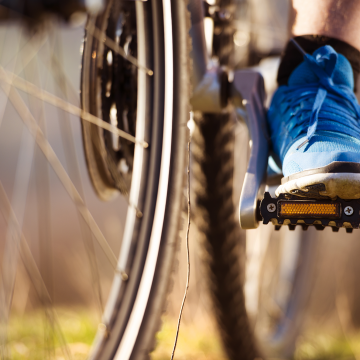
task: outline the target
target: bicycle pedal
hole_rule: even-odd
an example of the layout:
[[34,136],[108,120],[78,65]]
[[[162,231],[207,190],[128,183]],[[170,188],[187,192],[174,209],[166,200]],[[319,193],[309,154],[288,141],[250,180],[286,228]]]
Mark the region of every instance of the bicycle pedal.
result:
[[275,230],[279,230],[283,226],[288,226],[290,230],[294,230],[297,225],[301,226],[305,231],[309,226],[313,226],[318,230],[323,230],[327,226],[331,227],[333,231],[337,232],[341,227],[345,228],[347,233],[351,233],[354,229],[358,229],[360,224],[360,200],[344,200],[339,198],[335,200],[328,200],[310,199],[293,195],[285,194],[281,194],[277,197],[273,198],[268,192],[265,192],[264,197],[259,204],[258,213],[264,224],[271,223],[275,225]]

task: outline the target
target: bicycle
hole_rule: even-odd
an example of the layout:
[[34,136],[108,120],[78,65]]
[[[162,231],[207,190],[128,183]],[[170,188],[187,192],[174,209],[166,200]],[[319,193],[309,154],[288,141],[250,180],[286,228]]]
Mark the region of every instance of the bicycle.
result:
[[[154,345],[154,335],[159,328],[159,319],[163,310],[176,248],[180,209],[183,201],[183,183],[186,176],[186,158],[187,126],[189,110],[190,68],[189,62],[190,46],[188,34],[189,29],[193,45],[193,94],[191,100],[193,109],[204,115],[194,115],[197,126],[193,139],[195,146],[194,157],[202,171],[195,172],[202,182],[206,178],[211,185],[207,192],[197,191],[197,203],[207,210],[214,210],[210,223],[200,223],[208,240],[208,253],[215,256],[210,259],[209,267],[221,266],[212,272],[214,288],[213,292],[222,305],[218,309],[218,322],[223,324],[223,338],[229,357],[236,358],[240,352],[245,358],[254,358],[259,354],[247,315],[243,290],[243,266],[233,248],[245,243],[233,216],[232,189],[230,184],[232,177],[232,120],[229,112],[223,113],[231,94],[240,113],[244,115],[244,94],[228,84],[228,72],[221,67],[234,68],[232,56],[234,2],[223,0],[214,5],[205,5],[206,17],[214,19],[213,53],[219,60],[219,65],[209,70],[204,35],[202,1],[191,0],[189,14],[184,1],[108,1],[102,14],[89,15],[83,49],[81,88],[82,109],[65,104],[61,100],[35,88],[2,69],[1,76],[10,101],[21,103],[21,97],[7,86],[11,84],[67,111],[71,111],[82,118],[82,133],[88,173],[97,196],[106,203],[121,194],[129,205],[119,259],[115,256],[87,209],[81,195],[69,181],[35,120],[26,109],[20,115],[35,136],[37,142],[67,189],[84,221],[92,232],[86,242],[93,271],[94,286],[99,287],[92,235],[108,259],[115,274],[100,328],[96,336],[91,359],[145,359]],[[11,253],[16,253],[14,246],[19,247],[28,271],[35,282],[40,273],[21,233],[21,219],[16,221],[8,206],[10,225],[7,236],[16,239],[13,243],[7,242]],[[44,283],[40,281],[37,289],[51,324],[57,324]],[[2,297],[10,304],[14,281],[14,268],[9,274],[8,289],[3,290]],[[256,74],[256,96],[261,96],[261,78]],[[219,228],[228,235],[221,244],[215,240],[219,233]],[[233,287],[236,282],[236,290],[223,302],[221,296]],[[6,357],[6,335],[2,333],[2,356]],[[7,323],[9,312],[6,308],[2,315],[2,322]],[[209,203],[209,194],[217,198],[218,203]],[[248,83],[243,79],[238,82],[236,73],[233,84]],[[8,257],[9,269],[17,261]],[[240,2],[237,10],[246,8],[246,2]],[[261,158],[261,162],[267,162],[267,150]],[[238,267],[230,276],[232,262]],[[101,291],[97,290],[98,301],[102,304]],[[245,76],[254,81],[253,75],[245,72]],[[20,204],[16,212],[23,213],[24,209]],[[260,185],[264,173],[256,178]],[[291,305],[291,299],[286,299],[285,307]],[[253,204],[248,215],[254,216]],[[229,313],[228,309],[236,309],[236,314]],[[244,254],[242,249],[239,256],[242,262]],[[67,87],[60,78],[63,91]],[[227,289],[218,286],[224,278],[223,284]],[[212,157],[203,159],[203,153]],[[220,178],[214,176],[214,169]]]

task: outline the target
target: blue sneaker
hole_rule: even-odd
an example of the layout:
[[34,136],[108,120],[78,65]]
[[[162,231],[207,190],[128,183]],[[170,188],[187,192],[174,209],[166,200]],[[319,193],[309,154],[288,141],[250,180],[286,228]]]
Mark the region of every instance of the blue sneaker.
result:
[[270,130],[274,154],[281,163],[284,177],[275,194],[288,193],[306,197],[354,199],[360,198],[360,107],[353,92],[354,84],[352,68],[349,62],[343,55],[339,54],[330,46],[324,46],[315,51],[312,56],[306,55],[303,62],[294,70],[289,79],[287,86],[280,86],[274,94],[268,114],[268,122]]

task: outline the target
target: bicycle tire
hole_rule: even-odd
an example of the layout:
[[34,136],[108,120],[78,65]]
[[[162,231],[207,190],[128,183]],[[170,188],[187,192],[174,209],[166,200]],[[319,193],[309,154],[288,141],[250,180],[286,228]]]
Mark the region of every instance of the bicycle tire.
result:
[[[196,221],[202,236],[205,274],[216,319],[225,351],[229,359],[253,359],[257,357],[276,356],[291,357],[295,348],[296,339],[300,333],[305,306],[311,291],[308,279],[315,264],[315,246],[313,239],[300,240],[300,249],[297,259],[294,280],[290,294],[285,307],[286,316],[291,316],[288,323],[284,317],[275,322],[272,330],[265,334],[257,333],[253,319],[249,319],[246,307],[246,294],[244,294],[244,283],[246,262],[245,249],[246,245],[245,232],[241,231],[235,215],[236,211],[233,203],[234,139],[235,122],[230,114],[203,114],[195,118],[196,127],[193,136],[193,150],[196,205]],[[217,35],[214,35],[213,51],[218,58],[221,66],[231,66],[232,60],[231,53],[234,48],[230,24],[225,24],[222,31],[217,28]],[[234,4],[230,1],[218,1],[216,5],[221,9],[232,11]],[[264,307],[259,312],[264,316]],[[251,47],[247,53],[251,54]],[[244,1],[243,6],[248,5]],[[288,235],[293,236],[291,231]]]
[[[208,288],[212,300],[215,317],[224,347],[229,359],[236,359],[240,356],[245,359],[251,359],[261,356],[276,356],[290,359],[294,353],[297,338],[301,333],[306,311],[306,305],[311,294],[312,275],[316,265],[316,253],[317,247],[315,233],[300,231],[299,248],[293,267],[294,272],[288,297],[282,308],[282,317],[278,313],[278,308],[271,312],[266,304],[276,301],[277,291],[281,292],[281,284],[276,273],[280,269],[274,265],[275,269],[271,274],[275,280],[272,301],[269,301],[270,295],[265,293],[270,292],[269,285],[264,279],[264,274],[270,271],[263,263],[263,273],[259,281],[259,304],[255,318],[249,317],[246,305],[247,293],[244,293],[246,260],[245,250],[246,233],[239,229],[232,200],[233,184],[233,130],[234,124],[226,115],[215,119],[213,115],[209,118],[203,116],[201,120],[197,120],[197,127],[193,135],[193,158],[195,163],[193,169],[196,198],[196,222],[202,234],[203,261]],[[294,240],[294,234],[285,228],[285,241]],[[274,246],[280,245],[273,236],[269,241]],[[266,332],[260,326],[265,324]],[[283,279],[284,283],[290,279]],[[251,238],[247,241],[256,241]]]
[[[172,271],[178,240],[179,218],[183,196],[183,182],[186,171],[186,153],[189,87],[188,36],[188,16],[185,1],[151,2],[128,2],[127,6],[136,6],[138,49],[142,50],[143,64],[154,70],[154,76],[146,78],[146,87],[141,87],[146,100],[143,116],[146,118],[144,139],[150,143],[145,159],[142,164],[142,182],[140,188],[138,207],[143,213],[141,219],[137,218],[132,229],[129,243],[131,247],[126,263],[126,270],[130,278],[121,286],[120,274],[115,277],[104,317],[107,331],[98,332],[91,359],[111,359],[116,358],[146,359],[154,346],[154,335],[159,330],[160,318],[163,311]],[[96,193],[105,200],[109,200],[118,190],[111,181],[111,176],[101,184],[110,195],[101,192],[96,177],[102,171],[96,158],[98,149],[93,146],[92,139],[86,139],[86,132],[95,130],[83,122],[83,135],[89,173]],[[85,110],[97,115],[99,110],[93,107],[90,84],[95,84],[90,75],[98,76],[97,69],[94,73],[91,67],[92,54],[98,43],[94,38],[85,36],[82,75],[82,103]],[[104,14],[94,20],[102,31],[106,30],[108,18],[113,11],[110,4]],[[157,212],[162,205],[163,217],[156,224]],[[160,179],[166,171],[166,159],[168,155],[167,176],[165,182]],[[169,100],[173,107],[170,114],[166,113]],[[171,42],[173,47],[169,50],[169,34]],[[173,75],[166,72],[172,67]],[[156,225],[158,229],[158,236],[154,231]],[[137,109],[139,113],[139,91]],[[149,278],[149,268],[153,271]],[[165,203],[160,196],[165,197]],[[134,159],[134,168],[137,166]]]
[[[192,138],[192,146],[194,186],[196,200],[195,221],[202,235],[201,245],[203,249],[203,266],[208,289],[212,302],[212,306],[225,352],[229,359],[253,359],[259,356],[252,333],[245,306],[245,298],[243,290],[244,276],[244,265],[238,259],[244,257],[245,234],[241,231],[235,216],[236,211],[232,200],[233,186],[233,172],[234,120],[231,112],[221,114],[197,114],[194,119],[196,125]],[[233,51],[234,47],[233,39],[234,29],[232,19],[236,3],[232,0],[218,0],[215,5],[219,8],[219,12],[230,14],[225,21],[215,18],[212,54],[218,59],[219,65],[230,69],[234,67]]]
[[233,119],[227,114],[218,116],[203,114],[202,118],[197,120],[197,126],[192,137],[194,165],[193,169],[194,179],[194,188],[196,195],[196,223],[202,235],[202,241],[205,275],[213,305],[213,309],[225,351],[229,359],[252,359],[259,357],[245,305],[245,296],[243,290],[244,279],[245,243],[245,233],[241,231],[235,216],[235,208],[232,200],[233,182]]

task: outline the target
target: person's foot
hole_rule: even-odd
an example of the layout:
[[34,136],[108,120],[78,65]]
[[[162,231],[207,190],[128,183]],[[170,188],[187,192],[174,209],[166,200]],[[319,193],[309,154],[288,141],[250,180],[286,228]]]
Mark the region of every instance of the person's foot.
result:
[[355,199],[360,198],[360,108],[353,92],[354,84],[352,68],[348,60],[329,46],[324,46],[314,52],[313,56],[307,55],[303,63],[294,70],[289,79],[288,86],[280,86],[274,95],[268,114],[268,119],[274,155],[281,163],[284,177],[275,194],[286,193],[309,197],[324,197],[348,199]]

